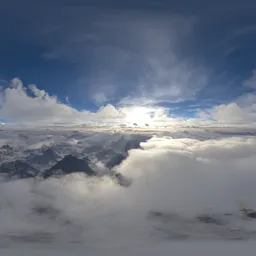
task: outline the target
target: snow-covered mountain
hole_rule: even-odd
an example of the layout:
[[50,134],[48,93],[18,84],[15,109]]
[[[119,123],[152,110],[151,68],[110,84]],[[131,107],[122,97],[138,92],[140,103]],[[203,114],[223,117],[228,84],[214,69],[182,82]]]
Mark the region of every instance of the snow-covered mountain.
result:
[[6,161],[11,158],[14,154],[13,148],[10,145],[6,144],[7,145],[2,145],[4,146],[0,147],[0,163]]
[[39,172],[40,171],[35,168],[34,168],[27,163],[19,160],[13,162],[9,162],[3,163],[0,167],[0,174],[1,174],[9,178],[18,178],[22,179],[27,178],[31,178],[37,176]]
[[[57,133],[54,131],[49,132],[48,130],[44,132],[30,131],[23,130],[14,134],[16,135],[11,137],[11,133],[7,132],[3,134],[11,144],[4,144],[0,149],[0,172],[9,177],[23,178],[34,177],[42,175],[46,178],[60,174],[64,175],[76,172],[82,172],[91,175],[99,174],[100,175],[106,174],[111,176],[120,181],[124,179],[121,174],[117,174],[111,169],[120,164],[128,155],[128,150],[139,148],[141,142],[148,140],[150,136],[136,134],[106,133],[92,132],[88,133],[77,131],[65,131],[62,133]],[[98,162],[105,166],[106,170],[99,173]],[[15,149],[13,147],[14,143]]]
[[10,145],[6,144],[8,145],[3,145],[0,149],[0,153],[6,155],[7,155],[13,152],[13,149]]
[[52,148],[47,148],[43,153],[38,155],[36,154],[32,154],[27,157],[26,161],[32,166],[41,170],[49,169],[51,167],[55,164],[60,160],[63,158]]
[[[42,175],[44,179],[46,179],[52,177],[62,177],[68,174],[77,173],[84,173],[89,176],[99,176],[106,175],[117,181],[120,185],[124,186],[128,186],[130,185],[130,181],[125,177],[121,174],[114,171],[114,170],[103,173],[105,174],[99,173],[98,174],[97,169],[91,161],[87,158],[79,159],[74,156],[70,155],[67,155],[55,165],[51,168],[45,171]],[[122,158],[112,159],[107,164],[108,168],[110,166],[112,167],[118,165],[123,159],[123,155]]]
[[140,143],[149,140],[150,136],[139,135],[119,134],[107,135],[108,141],[104,138],[103,142],[98,141],[91,145],[90,146],[90,142],[85,146],[79,155],[82,157],[88,157],[92,159],[96,159],[105,165],[106,167],[111,169],[115,166],[120,164],[128,155],[129,150],[133,149],[140,148]]

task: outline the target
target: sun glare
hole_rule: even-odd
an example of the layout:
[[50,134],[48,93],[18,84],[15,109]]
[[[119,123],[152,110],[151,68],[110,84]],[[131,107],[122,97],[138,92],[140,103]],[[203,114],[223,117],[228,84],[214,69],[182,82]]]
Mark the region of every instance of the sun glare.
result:
[[153,120],[151,116],[151,109],[143,107],[137,107],[127,113],[126,116],[126,122],[129,123],[137,124],[139,126],[147,126],[145,125],[150,124],[154,121]]

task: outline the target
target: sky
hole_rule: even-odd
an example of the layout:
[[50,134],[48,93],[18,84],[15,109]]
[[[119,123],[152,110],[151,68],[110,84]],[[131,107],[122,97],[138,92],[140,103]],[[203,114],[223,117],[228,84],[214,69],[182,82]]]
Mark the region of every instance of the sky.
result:
[[2,0],[0,4],[0,30],[1,34],[0,47],[0,120],[4,122],[36,122],[53,123],[82,122],[93,120],[116,120],[128,122],[148,122],[180,120],[185,121],[192,120],[222,123],[243,124],[256,124],[256,52],[255,48],[256,38],[256,3],[251,0],[200,1],[142,0],[119,1],[115,0],[50,0],[41,1],[23,0]]

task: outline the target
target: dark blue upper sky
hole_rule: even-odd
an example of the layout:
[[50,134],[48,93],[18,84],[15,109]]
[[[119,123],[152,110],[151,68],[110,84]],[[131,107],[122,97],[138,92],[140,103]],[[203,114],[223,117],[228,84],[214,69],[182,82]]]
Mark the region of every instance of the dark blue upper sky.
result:
[[221,1],[193,0],[180,1],[164,0],[132,0],[128,1],[116,0],[72,0],[48,0],[42,1],[22,0],[2,0],[0,4],[0,78],[3,83],[17,76],[26,84],[36,84],[39,88],[57,96],[63,101],[68,96],[72,105],[79,109],[87,108],[92,110],[107,103],[116,105],[139,104],[153,104],[172,106],[173,111],[187,115],[199,106],[205,108],[216,104],[225,103],[251,90],[243,86],[243,81],[251,77],[256,64],[256,1],[235,1],[225,0]]

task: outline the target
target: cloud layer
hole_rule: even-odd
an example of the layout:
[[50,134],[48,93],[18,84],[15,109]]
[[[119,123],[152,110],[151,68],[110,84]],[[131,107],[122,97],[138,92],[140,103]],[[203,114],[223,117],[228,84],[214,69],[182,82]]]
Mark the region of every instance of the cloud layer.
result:
[[35,85],[29,85],[28,87],[24,87],[21,81],[17,78],[12,80],[10,87],[4,90],[4,96],[1,105],[0,116],[5,119],[12,121],[25,122],[33,122],[35,121],[46,124],[61,123],[81,123],[92,120],[113,120],[124,117],[113,105],[107,105],[104,107],[100,107],[98,111],[94,113],[84,110],[85,111],[80,111],[70,106],[59,101],[56,96],[51,96],[43,90],[38,89]]
[[[216,239],[214,238],[232,239],[234,228],[241,237],[253,236],[256,227],[254,221],[244,220],[239,216],[239,208],[243,206],[256,208],[255,191],[255,172],[256,142],[255,138],[245,137],[238,137],[207,140],[203,141],[188,138],[176,139],[169,137],[154,137],[141,145],[142,149],[131,150],[127,159],[116,169],[132,181],[132,185],[128,188],[121,187],[109,178],[89,178],[81,174],[67,176],[61,179],[52,179],[44,181],[22,180],[1,184],[0,189],[1,216],[0,223],[0,236],[6,237],[15,234],[18,239],[24,237],[36,237],[41,233],[50,241],[83,243],[100,246],[107,245],[115,246],[148,243],[153,240],[157,239],[181,237],[185,235],[190,238]],[[200,224],[195,220],[195,216],[202,213],[215,214],[222,216],[226,213],[232,214],[228,223],[222,226]],[[148,218],[148,214],[153,211],[174,214],[171,221],[162,224]],[[40,209],[48,209],[40,214]]]
[[30,85],[27,87],[23,86],[22,81],[16,78],[11,81],[10,86],[1,93],[0,112],[0,118],[4,119],[8,121],[13,121],[21,123],[30,123],[37,122],[40,124],[81,124],[90,121],[121,122],[127,122],[131,123],[136,122],[140,123],[142,122],[163,120],[167,118],[167,114],[164,108],[158,107],[147,108],[134,106],[117,108],[110,104],[99,107],[98,112],[91,112],[87,110],[82,110],[80,111],[72,107],[68,100],[67,104],[60,102],[56,96],[51,96],[46,92],[37,88],[36,85]]
[[106,123],[111,123],[134,124],[141,127],[152,126],[184,125],[187,126],[194,125],[198,126],[221,125],[254,125],[256,122],[256,95],[254,91],[243,95],[231,102],[226,104],[216,105],[211,108],[201,109],[199,104],[197,110],[197,118],[186,118],[181,115],[176,115],[172,113],[172,107],[167,106],[163,107],[150,99],[150,97],[144,96],[147,102],[146,107],[143,102],[137,98],[125,98],[119,107],[109,104],[99,107],[95,113],[88,110],[78,110],[72,106],[68,98],[65,99],[66,103],[62,102],[55,96],[51,96],[44,90],[38,89],[36,85],[31,84],[26,87],[19,78],[13,79],[8,87],[0,90],[0,119],[9,122],[44,125],[59,124],[67,125],[68,124],[81,124],[93,121],[98,121]]

